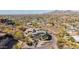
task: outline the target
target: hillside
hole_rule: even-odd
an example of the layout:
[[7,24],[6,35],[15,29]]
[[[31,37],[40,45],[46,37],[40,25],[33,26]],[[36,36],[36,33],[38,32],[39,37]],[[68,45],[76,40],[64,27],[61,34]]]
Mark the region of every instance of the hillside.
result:
[[[77,35],[79,35],[79,12],[77,11],[69,11],[71,10],[65,11],[61,11],[63,10],[59,11],[58,10],[56,11],[51,12],[44,14],[35,14],[31,15],[33,14],[29,15],[31,14],[25,15],[3,15],[1,16],[0,14],[0,43],[4,42],[5,44],[0,44],[0,48],[9,48],[7,47],[9,44],[9,41],[8,41],[7,40],[9,40],[13,37],[13,39],[10,42],[12,42],[15,40],[18,41],[14,44],[13,44],[11,48],[22,49],[59,49],[57,48],[62,49],[75,49],[79,48],[79,42],[77,41],[76,40],[73,36],[72,34],[74,34],[74,36]],[[6,34],[7,35],[13,36],[11,37],[8,37],[10,36],[5,37]],[[3,34],[5,33],[5,35],[4,35],[1,35]],[[6,43],[4,41],[7,41],[7,42]],[[9,38],[7,39],[7,38],[7,37]]]

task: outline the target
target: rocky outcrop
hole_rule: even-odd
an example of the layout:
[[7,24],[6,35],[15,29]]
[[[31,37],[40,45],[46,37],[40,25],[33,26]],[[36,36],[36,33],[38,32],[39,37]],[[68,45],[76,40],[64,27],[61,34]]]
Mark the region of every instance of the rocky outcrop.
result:
[[0,33],[0,49],[9,49],[13,47],[13,45],[17,43],[18,41],[14,39],[14,37],[12,35],[4,33]]
[[0,23],[2,23],[8,25],[14,25],[15,24],[12,20],[6,19],[0,19]]
[[[26,37],[30,37],[31,40],[30,41],[32,42],[24,44],[23,47],[24,48],[32,48],[36,49],[34,48],[39,49],[37,48],[41,49],[44,48],[42,49],[46,48],[45,49],[53,48],[57,48],[57,46],[55,45],[58,45],[54,42],[55,38],[54,36],[50,34],[46,31],[41,29],[34,28],[31,28],[27,29],[24,33],[24,34]],[[28,40],[29,40],[29,39],[28,38]]]

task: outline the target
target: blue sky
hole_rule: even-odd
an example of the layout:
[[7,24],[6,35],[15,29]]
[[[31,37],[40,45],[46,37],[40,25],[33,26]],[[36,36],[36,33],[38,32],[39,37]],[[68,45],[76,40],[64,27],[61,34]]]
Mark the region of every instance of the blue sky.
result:
[[17,14],[40,14],[50,12],[52,10],[0,10],[0,15],[4,15]]

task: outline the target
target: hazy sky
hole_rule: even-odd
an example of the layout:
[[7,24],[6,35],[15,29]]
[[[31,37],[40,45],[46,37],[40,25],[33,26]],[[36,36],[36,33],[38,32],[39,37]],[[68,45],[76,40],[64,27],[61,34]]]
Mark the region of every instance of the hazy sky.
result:
[[13,14],[39,14],[49,12],[52,10],[0,10],[0,15]]

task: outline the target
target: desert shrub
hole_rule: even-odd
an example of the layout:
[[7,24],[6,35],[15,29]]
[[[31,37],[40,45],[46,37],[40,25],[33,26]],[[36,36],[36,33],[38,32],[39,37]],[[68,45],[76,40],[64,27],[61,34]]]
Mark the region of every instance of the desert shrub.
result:
[[21,31],[16,31],[14,35],[16,39],[20,40],[24,38],[23,32]]

